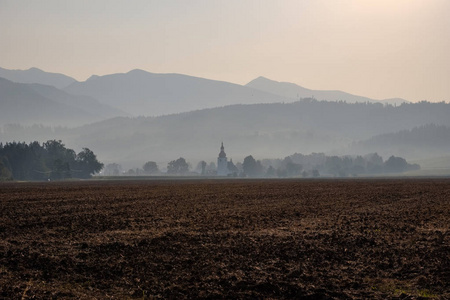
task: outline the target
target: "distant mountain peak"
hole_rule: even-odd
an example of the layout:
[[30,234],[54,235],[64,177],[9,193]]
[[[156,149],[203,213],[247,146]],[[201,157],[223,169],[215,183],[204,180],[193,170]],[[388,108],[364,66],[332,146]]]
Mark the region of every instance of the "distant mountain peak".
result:
[[252,80],[248,83],[247,84],[247,85],[251,85],[252,83],[261,82],[278,82],[267,78],[263,76],[260,76]]
[[297,84],[289,82],[286,82],[273,80],[263,76],[260,76],[258,77],[246,84],[246,86],[255,87],[269,84],[273,86],[277,85],[278,86],[287,86],[299,88],[310,91],[307,89]]
[[275,81],[268,78],[263,76],[260,76],[255,79],[256,80],[266,80]]
[[100,78],[100,76],[98,75],[92,75],[85,81],[89,81],[94,80]]
[[40,69],[35,67],[32,67],[27,70],[29,71],[40,72],[44,72],[44,71]]
[[130,71],[126,73],[129,74],[138,73],[142,73],[146,74],[150,73],[150,72],[140,69],[132,69],[134,70],[130,70]]

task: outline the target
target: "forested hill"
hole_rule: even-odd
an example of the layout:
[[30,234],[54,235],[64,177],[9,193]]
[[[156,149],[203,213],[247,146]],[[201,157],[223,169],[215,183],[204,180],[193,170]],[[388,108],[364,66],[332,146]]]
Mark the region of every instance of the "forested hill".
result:
[[424,156],[421,154],[426,153],[430,156],[437,155],[435,156],[450,154],[450,127],[446,126],[439,126],[433,123],[422,126],[415,127],[410,130],[403,130],[396,132],[378,135],[364,141],[352,144],[352,152],[362,152],[370,150],[386,155],[386,153],[396,153],[401,152],[410,157]]
[[[279,158],[294,153],[322,152],[332,154],[348,154],[348,146],[356,142],[368,139],[376,135],[406,130],[432,123],[438,126],[450,126],[450,104],[425,102],[404,104],[396,106],[368,103],[351,104],[342,102],[329,102],[306,99],[292,103],[286,103],[243,105],[235,105],[158,117],[149,117],[129,118],[119,117],[73,129],[50,130],[36,127],[27,129],[17,127],[5,127],[2,136],[2,140],[18,139],[28,141],[40,136],[39,140],[58,139],[64,140],[70,147],[77,148],[89,146],[105,163],[114,162],[144,162],[150,160],[165,163],[181,156],[193,161],[198,160],[215,161],[220,143],[224,142],[229,158],[241,159],[250,153],[258,158]],[[400,156],[410,158],[402,152],[386,154]],[[447,147],[439,151],[449,151]]]

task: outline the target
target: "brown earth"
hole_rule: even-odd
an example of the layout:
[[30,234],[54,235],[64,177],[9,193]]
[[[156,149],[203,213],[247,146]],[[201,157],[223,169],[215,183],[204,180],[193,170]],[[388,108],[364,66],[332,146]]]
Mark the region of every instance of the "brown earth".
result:
[[429,298],[450,299],[450,179],[379,180],[189,180],[167,181],[95,181],[52,183],[0,183],[0,298],[10,299],[93,298],[282,298],[313,299],[424,299]]

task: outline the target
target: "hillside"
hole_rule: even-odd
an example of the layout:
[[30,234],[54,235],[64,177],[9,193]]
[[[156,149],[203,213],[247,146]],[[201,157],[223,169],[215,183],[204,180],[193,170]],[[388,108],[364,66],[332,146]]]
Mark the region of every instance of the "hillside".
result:
[[37,92],[42,95],[57,102],[62,103],[87,111],[97,118],[90,120],[90,122],[97,121],[118,116],[128,116],[128,114],[118,109],[106,104],[104,104],[93,98],[89,96],[73,95],[66,92],[50,86],[38,84],[31,84],[30,87]]
[[324,90],[311,90],[295,84],[287,82],[279,82],[262,77],[258,77],[247,84],[245,86],[288,98],[298,99],[301,98],[308,98],[312,97],[319,100],[336,101],[345,101],[349,103],[366,102],[377,102],[391,104],[400,104],[407,101],[403,99],[396,98],[381,100],[377,100],[355,95],[340,91]]
[[112,105],[135,116],[155,116],[167,114],[184,112],[198,109],[218,107],[233,104],[246,104],[294,101],[283,96],[275,95],[251,88],[227,82],[213,80],[178,74],[157,74],[139,70],[133,70],[127,73],[102,76],[93,76],[84,82],[74,82],[64,90],[72,94],[91,96],[106,104]]
[[68,76],[63,74],[46,72],[41,70],[37,68],[31,68],[27,70],[11,70],[0,68],[0,77],[7,79],[14,82],[21,83],[35,83],[53,86],[60,89],[65,87],[76,81],[76,80]]
[[38,84],[32,84],[16,83],[0,77],[0,125],[11,123],[26,125],[39,124],[45,125],[76,126],[108,118],[119,115],[127,115],[116,109],[100,103],[96,100],[92,98],[84,96],[74,96],[50,86]]
[[442,126],[435,125],[433,122],[422,126],[415,127],[409,130],[405,130],[377,135],[369,139],[353,144],[352,148],[354,152],[366,151],[370,149],[380,154],[393,153],[398,153],[400,152],[409,157],[416,158],[426,157],[425,154],[429,157],[435,156],[439,157],[450,153],[450,127],[441,125]]
[[[141,166],[145,161],[153,160],[165,166],[170,161],[181,156],[194,163],[199,160],[216,161],[220,144],[223,140],[229,158],[239,161],[251,153],[256,159],[269,158],[282,158],[293,153],[303,153],[322,152],[333,155],[351,154],[348,146],[376,135],[410,129],[432,123],[442,126],[450,127],[450,104],[424,102],[412,104],[405,104],[396,107],[383,105],[378,103],[356,104],[318,101],[309,99],[291,103],[236,105],[157,117],[128,118],[119,117],[68,130],[51,130],[43,128],[5,128],[0,140],[35,140],[62,139],[69,148],[78,149],[88,147],[98,154],[100,161],[105,163],[114,162],[123,163],[127,166]],[[408,159],[417,158],[408,152],[399,149],[390,153],[383,154],[384,158],[394,155]],[[359,155],[374,152],[381,148],[374,145],[354,152]],[[448,152],[448,148],[438,147],[439,152]],[[422,157],[428,157],[426,152],[422,152]]]

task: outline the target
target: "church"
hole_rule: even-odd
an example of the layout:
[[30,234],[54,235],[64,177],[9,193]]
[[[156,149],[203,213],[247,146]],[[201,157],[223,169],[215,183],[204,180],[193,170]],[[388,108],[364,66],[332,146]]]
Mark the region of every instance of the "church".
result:
[[225,151],[224,150],[223,142],[222,142],[219,155],[217,161],[217,176],[227,176],[231,173],[229,169],[228,168],[228,162]]

